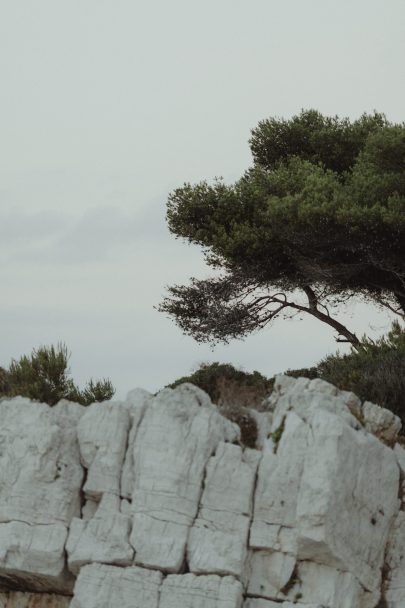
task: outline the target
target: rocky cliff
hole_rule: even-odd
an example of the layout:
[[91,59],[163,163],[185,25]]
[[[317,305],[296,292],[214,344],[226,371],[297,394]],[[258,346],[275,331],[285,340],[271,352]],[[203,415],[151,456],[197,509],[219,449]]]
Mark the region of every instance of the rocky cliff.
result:
[[405,508],[404,501],[405,449],[397,442],[400,423],[393,414],[370,403],[361,404],[354,394],[339,391],[327,382],[279,376],[265,412],[255,414],[260,428],[257,449],[242,448],[238,427],[222,416],[206,394],[190,384],[164,390],[154,397],[142,390],[132,391],[124,402],[107,402],[86,407],[63,401],[53,408],[21,398],[0,401],[0,608],[303,608],[404,608],[405,602]]

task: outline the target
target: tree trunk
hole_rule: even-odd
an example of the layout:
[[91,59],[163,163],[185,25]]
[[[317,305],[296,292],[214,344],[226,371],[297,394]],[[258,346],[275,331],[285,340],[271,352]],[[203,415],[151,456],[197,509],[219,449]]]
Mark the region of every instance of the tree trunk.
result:
[[350,343],[358,352],[361,348],[361,343],[355,334],[349,331],[345,326],[335,319],[324,313],[318,309],[318,300],[316,294],[310,286],[304,286],[303,289],[307,296],[309,306],[307,312],[323,322],[327,324],[337,331],[340,336],[344,337],[344,340],[337,339],[337,341]]
[[402,310],[402,312],[405,316],[405,294],[402,292],[394,292],[395,297],[398,303]]

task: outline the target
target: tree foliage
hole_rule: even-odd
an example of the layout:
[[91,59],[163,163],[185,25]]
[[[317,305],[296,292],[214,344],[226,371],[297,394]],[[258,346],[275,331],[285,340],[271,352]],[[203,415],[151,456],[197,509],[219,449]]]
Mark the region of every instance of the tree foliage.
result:
[[394,323],[389,333],[375,341],[365,338],[362,341],[363,348],[358,352],[353,352],[343,355],[331,355],[322,360],[316,367],[316,375],[344,390],[349,390],[353,392],[363,400],[369,400],[389,409],[400,417],[405,431],[405,331],[398,323]]
[[65,344],[58,344],[57,347],[52,346],[48,347],[44,346],[33,350],[30,356],[24,355],[18,360],[12,360],[8,370],[0,368],[0,396],[14,397],[19,395],[48,404],[52,406],[62,399],[66,399],[84,405],[100,401],[111,399],[115,392],[114,388],[110,380],[104,379],[97,381],[90,380],[82,391],[80,390],[69,376],[68,362],[70,355]]
[[360,347],[358,338],[332,316],[331,309],[354,296],[373,301],[403,315],[405,311],[405,124],[393,125],[381,114],[364,115],[354,122],[344,119],[326,117],[311,109],[287,121],[273,118],[261,122],[253,131],[250,142],[254,163],[236,183],[230,185],[219,179],[211,183],[186,184],[170,193],[167,210],[168,229],[175,235],[203,248],[207,263],[223,274],[204,280],[193,278],[190,284],[170,287],[168,296],[160,306],[160,310],[173,316],[183,330],[201,341],[224,341],[243,336],[263,327],[277,317],[308,313],[336,329],[338,340]]

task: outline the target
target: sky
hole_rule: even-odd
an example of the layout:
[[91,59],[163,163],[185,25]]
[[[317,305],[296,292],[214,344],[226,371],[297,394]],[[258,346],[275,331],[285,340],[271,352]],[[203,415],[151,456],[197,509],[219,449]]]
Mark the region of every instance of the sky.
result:
[[[381,111],[393,122],[405,121],[405,3],[401,0],[198,0],[1,0],[0,11],[0,365],[4,366],[36,347],[64,342],[71,352],[70,367],[74,378],[80,385],[90,378],[110,377],[121,399],[129,389],[140,386],[153,392],[207,361],[229,362],[248,371],[256,369],[268,376],[292,368],[309,366],[338,348],[331,329],[314,320],[277,321],[273,326],[245,340],[214,348],[198,344],[155,308],[162,299],[167,285],[186,282],[190,276],[207,277],[210,273],[198,249],[174,238],[166,229],[165,214],[168,192],[183,184],[221,176],[229,183],[238,178],[252,163],[248,142],[251,129],[268,116],[289,117],[311,107],[325,114],[356,118],[364,112]],[[390,316],[369,305],[356,302],[340,312],[339,319],[360,335],[378,336],[389,328]]]

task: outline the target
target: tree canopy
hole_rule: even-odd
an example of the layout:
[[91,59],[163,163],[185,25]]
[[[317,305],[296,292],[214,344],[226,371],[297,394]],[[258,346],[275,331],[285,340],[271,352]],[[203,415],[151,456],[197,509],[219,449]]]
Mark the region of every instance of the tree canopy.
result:
[[355,296],[380,304],[401,315],[405,313],[405,124],[391,124],[382,113],[365,114],[353,122],[346,118],[326,117],[313,109],[287,120],[272,118],[262,121],[252,132],[250,143],[254,163],[236,183],[230,185],[219,179],[194,185],[187,183],[170,193],[167,210],[168,229],[176,236],[202,247],[208,264],[217,270],[216,275],[206,280],[192,278],[189,285],[169,287],[169,295],[160,306],[160,310],[173,316],[183,330],[201,341],[227,341],[231,338],[242,337],[266,325],[279,315],[310,314],[334,328],[338,339],[359,346],[358,338],[331,315],[331,308]]

